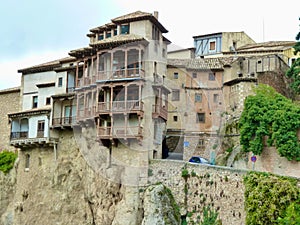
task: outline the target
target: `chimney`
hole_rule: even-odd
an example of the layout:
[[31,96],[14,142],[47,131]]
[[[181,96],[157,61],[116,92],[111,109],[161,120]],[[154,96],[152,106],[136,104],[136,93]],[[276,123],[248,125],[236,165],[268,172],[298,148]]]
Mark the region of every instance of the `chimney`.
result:
[[159,15],[158,11],[154,11],[153,15],[158,21],[158,13]]

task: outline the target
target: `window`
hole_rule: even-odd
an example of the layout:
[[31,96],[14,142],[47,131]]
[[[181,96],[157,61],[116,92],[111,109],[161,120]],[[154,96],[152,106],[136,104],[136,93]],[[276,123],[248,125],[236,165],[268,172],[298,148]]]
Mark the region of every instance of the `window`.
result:
[[209,73],[209,79],[210,81],[214,81],[215,79],[215,73]]
[[204,139],[199,139],[198,144],[198,146],[204,146]]
[[173,75],[174,79],[178,79],[178,72],[174,72],[174,77]]
[[50,105],[51,103],[51,97],[47,97],[46,100],[46,105]]
[[114,35],[115,37],[118,33],[118,29],[116,27],[114,30]]
[[44,137],[45,123],[45,121],[44,120],[40,120],[38,121],[37,132],[37,137]]
[[176,122],[178,121],[178,117],[177,116],[173,116],[173,121]]
[[202,94],[200,93],[195,93],[195,102],[202,102]]
[[62,87],[63,82],[63,78],[61,77],[59,77],[58,80],[58,87]]
[[30,161],[30,155],[28,154],[26,154],[25,159],[25,171],[29,171]]
[[219,94],[214,94],[213,97],[213,102],[216,103],[219,101]]
[[32,108],[37,108],[38,106],[38,96],[33,96],[32,103]]
[[129,34],[129,24],[124,24],[126,25],[121,25],[121,34]]
[[212,51],[216,49],[216,42],[215,41],[211,41],[210,43],[209,41],[209,50]]
[[162,57],[165,58],[166,56],[166,49],[163,48],[162,51]]
[[196,123],[205,123],[205,113],[197,113],[196,116]]
[[192,74],[193,78],[197,78],[197,73],[194,73]]
[[111,36],[111,32],[107,32],[106,34],[106,38],[110,38]]
[[98,35],[98,40],[103,40],[104,38],[104,37],[103,33],[102,33]]
[[180,99],[180,90],[178,89],[173,89],[172,92],[172,101],[179,101]]

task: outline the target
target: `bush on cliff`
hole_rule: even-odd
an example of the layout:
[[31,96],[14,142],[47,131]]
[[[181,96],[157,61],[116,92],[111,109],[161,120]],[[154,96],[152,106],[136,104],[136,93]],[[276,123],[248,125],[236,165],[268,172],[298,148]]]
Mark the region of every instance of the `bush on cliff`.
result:
[[6,151],[2,151],[1,153],[0,151],[0,171],[1,171],[5,174],[7,174],[13,167],[15,161],[17,157],[17,154],[13,152]]

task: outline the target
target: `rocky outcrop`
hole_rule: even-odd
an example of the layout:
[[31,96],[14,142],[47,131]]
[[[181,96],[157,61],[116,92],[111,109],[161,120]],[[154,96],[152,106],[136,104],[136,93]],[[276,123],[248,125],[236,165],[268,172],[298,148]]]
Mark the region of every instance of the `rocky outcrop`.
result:
[[[0,220],[0,224],[7,225],[11,225],[13,224],[14,212],[13,208],[14,206],[14,199],[16,179],[16,171],[15,167],[6,175],[0,171]],[[14,165],[17,165],[17,161],[16,164]]]
[[180,225],[180,214],[179,209],[172,195],[170,190],[161,184],[157,184],[159,185],[154,185],[147,188],[144,195],[144,206],[143,204],[144,212],[144,218],[141,225]]

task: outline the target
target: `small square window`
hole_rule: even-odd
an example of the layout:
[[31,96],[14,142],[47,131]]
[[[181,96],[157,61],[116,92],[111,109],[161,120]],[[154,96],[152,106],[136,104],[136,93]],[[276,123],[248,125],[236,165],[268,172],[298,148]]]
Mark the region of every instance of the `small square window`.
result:
[[174,79],[178,79],[179,75],[178,76],[178,72],[174,72]]
[[98,40],[103,40],[104,39],[104,35],[102,33],[98,35]]
[[173,89],[172,92],[172,101],[179,101],[180,99],[180,90],[178,89]]
[[121,34],[129,34],[129,24],[124,24],[126,25],[121,25]]
[[63,78],[61,77],[59,77],[58,82],[58,87],[62,87],[63,82]]
[[194,73],[192,74],[193,78],[197,78],[197,73]]
[[107,32],[106,34],[106,38],[110,38],[111,36],[111,32]]
[[200,93],[196,93],[195,96],[195,102],[202,102],[202,94]]
[[116,27],[114,30],[114,35],[115,37],[118,33],[118,29]]
[[177,116],[173,116],[173,121],[176,122],[178,121],[178,117]]
[[196,116],[196,123],[205,123],[205,113],[197,113]]
[[214,51],[216,48],[216,42],[215,41],[211,41],[210,43],[209,41],[209,49],[210,51]]
[[209,79],[210,81],[214,81],[215,79],[215,73],[209,73]]
[[46,105],[50,105],[51,103],[51,97],[47,97],[46,100]]

